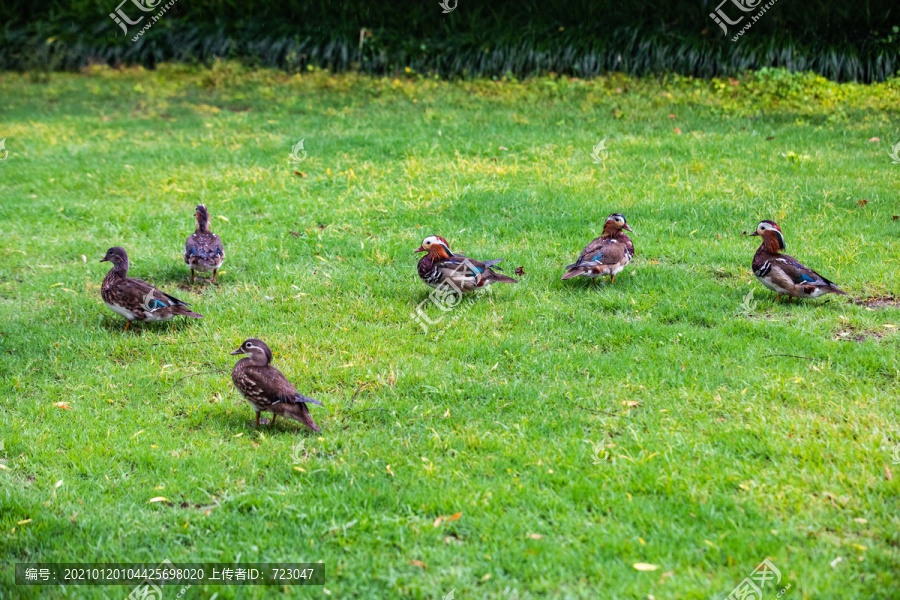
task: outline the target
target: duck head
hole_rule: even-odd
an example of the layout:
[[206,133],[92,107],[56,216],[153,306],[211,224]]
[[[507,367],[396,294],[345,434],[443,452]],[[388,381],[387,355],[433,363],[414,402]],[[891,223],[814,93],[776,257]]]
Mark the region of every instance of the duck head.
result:
[[430,236],[425,238],[419,248],[416,249],[415,252],[427,252],[429,256],[445,259],[449,258],[454,255],[450,250],[448,242],[443,238],[439,236]]
[[603,230],[604,235],[613,235],[617,234],[623,229],[633,233],[633,230],[628,225],[624,216],[619,213],[613,213],[608,217]]
[[207,232],[208,230],[209,215],[206,206],[203,204],[199,204],[195,210],[195,215],[197,222],[197,228],[198,232]]
[[758,225],[756,231],[750,234],[752,236],[762,236],[764,245],[766,250],[771,253],[778,253],[785,250],[786,246],[783,234],[778,224],[770,220],[763,220]]
[[245,354],[249,355],[251,363],[256,366],[265,366],[271,363],[272,359],[272,353],[268,346],[261,340],[256,338],[251,338],[244,341],[239,348],[229,354],[236,355]]
[[104,257],[100,262],[112,262],[115,270],[128,272],[127,271],[129,267],[129,262],[127,254],[123,247],[111,247],[106,253]]

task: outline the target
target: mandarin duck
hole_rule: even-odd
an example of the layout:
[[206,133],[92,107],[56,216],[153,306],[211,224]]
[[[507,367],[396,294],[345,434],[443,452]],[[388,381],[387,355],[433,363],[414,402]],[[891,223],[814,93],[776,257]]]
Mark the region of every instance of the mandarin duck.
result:
[[185,262],[191,269],[191,282],[194,283],[194,272],[213,272],[212,282],[216,283],[217,271],[224,262],[224,250],[222,242],[218,235],[211,232],[209,228],[209,217],[207,209],[203,203],[196,207],[195,216],[197,223],[196,231],[186,239],[184,258]]
[[188,304],[157,289],[145,281],[127,276],[129,261],[126,251],[120,247],[111,247],[100,262],[109,261],[114,265],[104,278],[101,288],[101,296],[104,302],[111,310],[127,319],[125,331],[133,320],[142,321],[166,321],[175,316],[184,316],[194,318],[204,318],[199,314],[191,311]]
[[[273,356],[269,347],[261,339],[249,338],[237,349],[229,354],[234,355],[246,354],[250,356],[238,360],[232,371],[232,379],[236,387],[256,412],[255,426],[260,426],[260,416],[263,411],[273,413],[272,426],[278,414],[297,420],[316,432],[322,431],[311,416],[307,406],[310,403],[323,406],[321,402],[299,394],[295,388],[279,370],[271,364]],[[263,425],[270,422],[266,419],[262,419]]]
[[420,247],[415,252],[426,252],[417,265],[418,276],[430,287],[436,288],[440,286],[453,289],[462,294],[499,282],[518,283],[516,279],[494,272],[503,269],[494,266],[505,259],[495,259],[484,262],[468,258],[462,255],[451,252],[448,242],[440,236],[429,236],[424,239]]
[[778,224],[770,220],[762,220],[751,236],[762,236],[762,242],[752,261],[752,271],[759,281],[766,287],[776,293],[776,302],[782,294],[790,297],[803,298],[814,298],[830,293],[848,295],[833,283],[787,254],[782,253],[786,248],[783,234]]
[[564,280],[579,276],[593,278],[610,275],[610,284],[614,282],[615,276],[625,268],[631,261],[635,253],[632,241],[622,230],[633,231],[628,225],[624,216],[619,213],[613,213],[607,218],[602,234],[587,245],[574,263],[566,267],[566,272],[560,279]]

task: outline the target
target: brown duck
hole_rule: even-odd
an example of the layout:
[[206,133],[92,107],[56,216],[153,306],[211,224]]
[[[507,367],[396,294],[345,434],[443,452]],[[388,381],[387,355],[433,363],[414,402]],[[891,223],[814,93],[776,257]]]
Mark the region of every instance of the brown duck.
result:
[[615,276],[629,264],[635,254],[633,242],[622,230],[633,231],[627,224],[625,217],[620,213],[613,213],[607,219],[601,237],[595,239],[585,247],[575,263],[568,265],[565,274],[560,279],[564,280],[579,276],[589,278],[595,278],[610,275],[610,283],[614,282]]
[[132,321],[166,321],[175,316],[184,316],[194,318],[203,318],[201,315],[190,310],[189,305],[176,298],[157,289],[145,281],[127,276],[129,261],[126,251],[120,247],[111,247],[100,262],[110,261],[113,266],[104,279],[101,288],[101,296],[104,302],[111,310],[127,319],[126,331]]
[[[261,413],[267,411],[273,413],[272,425],[279,414],[299,421],[316,432],[321,432],[320,428],[313,419],[307,407],[308,402],[322,406],[321,402],[301,395],[280,371],[271,364],[273,355],[268,346],[258,338],[247,339],[232,355],[249,354],[235,364],[232,374],[233,383],[257,413],[255,423],[259,427]],[[267,419],[262,419],[263,424],[269,423]]]
[[185,262],[191,269],[191,280],[193,284],[195,277],[195,271],[204,272],[212,272],[212,282],[216,283],[217,271],[224,262],[224,250],[222,242],[218,235],[211,232],[209,228],[209,215],[205,205],[201,204],[196,207],[195,216],[197,223],[196,232],[187,238],[185,246],[184,257]]

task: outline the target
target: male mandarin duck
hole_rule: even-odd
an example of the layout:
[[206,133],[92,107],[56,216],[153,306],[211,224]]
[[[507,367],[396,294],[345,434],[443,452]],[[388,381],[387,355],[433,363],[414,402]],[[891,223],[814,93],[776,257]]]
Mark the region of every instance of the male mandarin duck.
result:
[[518,283],[516,279],[494,272],[503,269],[494,266],[505,259],[497,259],[484,262],[468,258],[462,255],[451,252],[448,242],[440,236],[429,236],[424,239],[420,247],[415,252],[426,252],[417,265],[418,274],[425,283],[434,288],[441,286],[449,286],[464,294],[497,282]]
[[762,236],[762,242],[752,261],[752,271],[763,285],[776,293],[776,302],[781,294],[798,298],[814,298],[830,293],[848,295],[828,280],[790,256],[781,252],[786,249],[783,233],[778,224],[770,220],[762,220],[751,236]]
[[[230,353],[231,355],[248,354],[249,356],[239,360],[233,368],[232,379],[236,387],[256,411],[256,426],[260,425],[260,412],[269,412],[273,413],[272,426],[278,414],[297,420],[316,432],[322,431],[310,414],[306,404],[310,403],[322,406],[321,402],[301,395],[279,370],[271,364],[273,356],[268,346],[261,339],[249,338],[238,349]],[[263,419],[263,425],[269,420]]]
[[615,275],[622,271],[626,265],[630,263],[634,255],[634,246],[631,240],[622,230],[633,231],[628,225],[624,216],[619,213],[613,213],[608,217],[601,235],[585,247],[576,262],[566,267],[566,272],[560,279],[564,280],[579,276],[594,278],[609,275],[611,284],[614,280]]
[[112,261],[113,267],[104,278],[101,288],[101,296],[104,302],[111,310],[127,319],[125,330],[129,328],[131,321],[165,321],[179,315],[194,318],[204,318],[199,314],[191,311],[188,304],[155,288],[145,281],[127,276],[129,261],[126,251],[120,247],[111,247],[100,262]]
[[196,208],[195,216],[197,223],[196,231],[186,239],[184,258],[185,262],[191,269],[191,282],[194,283],[194,271],[205,272],[213,271],[212,282],[216,283],[217,271],[224,262],[224,250],[222,242],[218,235],[211,232],[209,228],[209,214],[204,204],[200,204]]

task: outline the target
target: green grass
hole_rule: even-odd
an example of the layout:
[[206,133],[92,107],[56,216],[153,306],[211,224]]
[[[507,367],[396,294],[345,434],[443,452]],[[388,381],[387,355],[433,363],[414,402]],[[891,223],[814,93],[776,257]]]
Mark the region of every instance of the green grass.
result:
[[[788,598],[897,598],[900,532],[900,466],[890,464],[900,437],[900,315],[895,305],[875,309],[839,298],[780,305],[749,273],[758,238],[742,237],[765,217],[781,223],[791,253],[838,283],[857,301],[900,294],[898,196],[900,169],[886,154],[899,135],[899,88],[747,76],[739,82],[629,79],[438,82],[417,77],[391,80],[314,72],[294,77],[225,64],[207,72],[168,66],[154,72],[94,70],[34,84],[26,75],[0,74],[1,130],[11,155],[0,167],[0,458],[0,598],[120,598],[128,587],[25,588],[12,585],[16,561],[325,561],[332,598],[494,598],[723,598],[767,556],[781,570]],[[415,275],[415,247],[433,232],[476,259],[501,258],[525,271],[518,285],[497,285],[463,308],[450,328],[424,335],[411,314],[429,292]],[[292,421],[259,430],[247,426],[254,413],[230,384],[231,350],[254,335],[273,347],[276,363],[303,392],[326,403],[312,412],[324,431],[318,437]],[[113,244],[129,250],[132,273],[191,303],[206,319],[153,324],[123,333],[124,322],[101,303],[98,288],[108,266],[97,262]],[[612,211],[626,214],[639,255],[614,283],[558,280]],[[207,203],[228,255],[218,286],[189,286],[181,252],[199,202]],[[322,588],[194,587],[186,598],[326,597]],[[309,156],[296,168],[287,155],[301,137]],[[590,149],[605,137],[610,157],[594,165]],[[299,440],[306,458],[295,466],[291,450]],[[658,571],[638,572],[633,563],[653,563]],[[750,289],[756,303],[740,310]],[[435,526],[437,516],[463,515]]]

